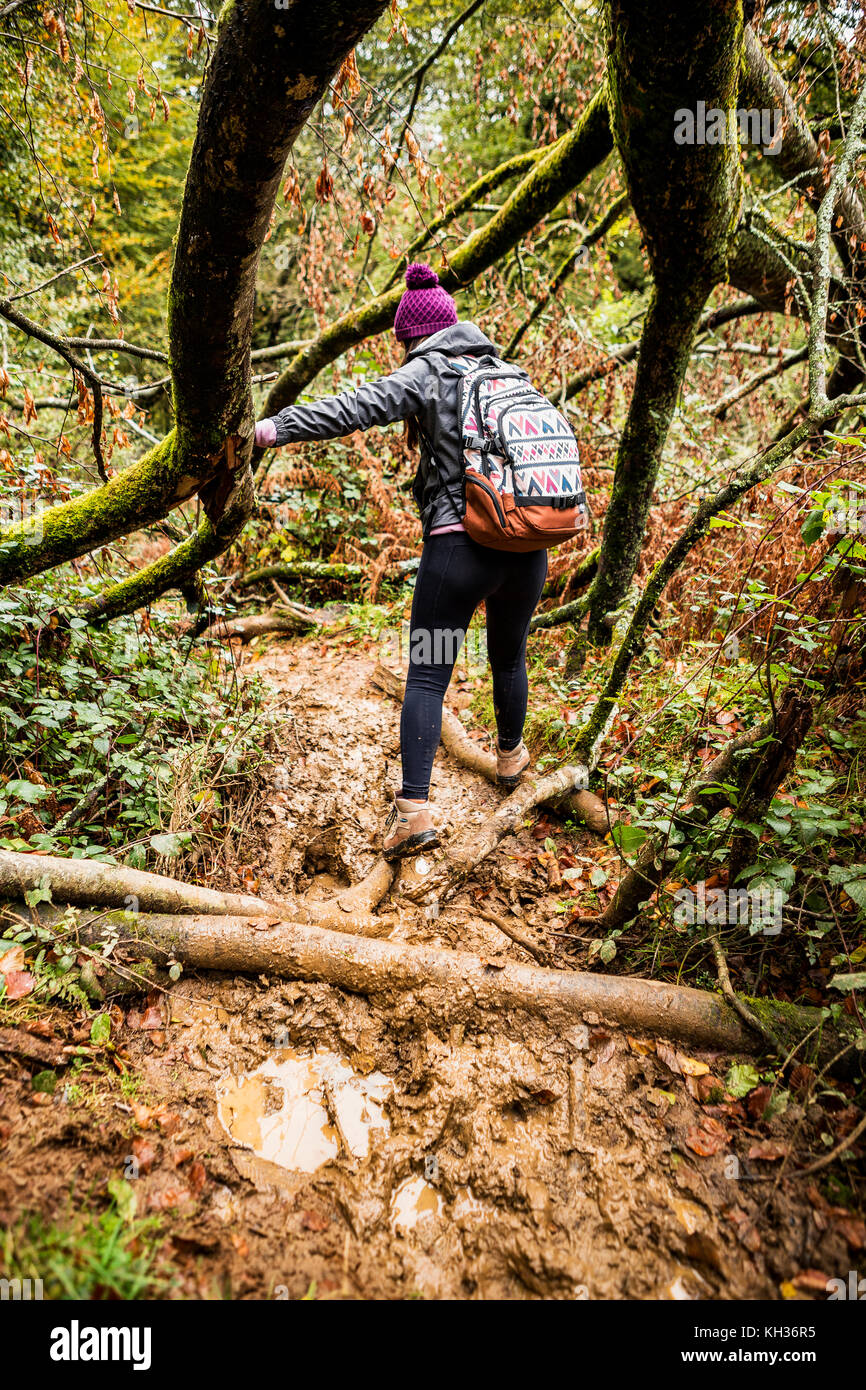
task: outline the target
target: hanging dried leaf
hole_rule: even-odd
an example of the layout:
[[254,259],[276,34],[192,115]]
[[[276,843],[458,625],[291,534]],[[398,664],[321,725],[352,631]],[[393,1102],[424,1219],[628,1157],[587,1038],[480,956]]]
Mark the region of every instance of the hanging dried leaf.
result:
[[361,93],[361,82],[354,49],[343,61],[334,84],[334,94],[337,99],[336,105],[340,105],[343,92],[351,101]]
[[315,186],[316,201],[320,203],[324,203],[329,202],[333,192],[334,184],[332,176],[329,169],[327,158],[325,158]]

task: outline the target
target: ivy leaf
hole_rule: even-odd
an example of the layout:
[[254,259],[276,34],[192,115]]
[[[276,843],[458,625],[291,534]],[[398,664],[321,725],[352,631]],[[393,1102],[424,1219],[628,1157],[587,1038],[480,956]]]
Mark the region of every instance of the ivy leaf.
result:
[[846,894],[862,911],[866,911],[866,880],[858,879],[851,879],[843,883],[843,889]]
[[734,1064],[728,1071],[725,1082],[728,1092],[737,1099],[741,1099],[757,1086],[761,1079],[756,1069],[748,1064]]
[[647,832],[643,827],[624,824],[616,824],[612,829],[611,836],[614,842],[626,855],[638,850],[647,838]]
[[32,908],[43,902],[51,904],[52,900],[49,875],[45,874],[41,878],[37,886],[24,894],[25,900],[28,906]]
[[109,1013],[101,1013],[94,1018],[91,1027],[90,1037],[91,1043],[97,1046],[103,1046],[110,1040],[111,1030],[111,1023]]
[[789,819],[766,815],[766,823],[780,838],[784,838],[791,831],[791,821]]
[[829,988],[834,988],[842,992],[849,992],[860,989],[866,989],[866,972],[861,971],[834,975],[829,982]]
[[808,513],[801,528],[801,536],[806,546],[814,544],[824,533],[826,525],[826,513],[824,508],[819,508]]
[[13,798],[29,804],[33,804],[49,796],[49,789],[39,784],[31,782],[25,779],[11,779],[5,784],[4,791]]
[[179,854],[185,846],[190,843],[192,836],[190,832],[160,834],[150,837],[149,842],[151,848],[160,855],[171,858]]

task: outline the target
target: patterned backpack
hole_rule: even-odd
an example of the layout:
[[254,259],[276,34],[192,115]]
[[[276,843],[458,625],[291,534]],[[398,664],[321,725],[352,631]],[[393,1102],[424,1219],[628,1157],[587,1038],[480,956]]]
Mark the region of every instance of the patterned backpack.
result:
[[525,378],[495,357],[488,355],[481,358],[465,356],[451,361],[461,372],[459,404],[464,459],[465,531],[480,544],[499,550],[530,551],[554,547],[587,525],[588,513],[582,484],[577,440],[565,416]]

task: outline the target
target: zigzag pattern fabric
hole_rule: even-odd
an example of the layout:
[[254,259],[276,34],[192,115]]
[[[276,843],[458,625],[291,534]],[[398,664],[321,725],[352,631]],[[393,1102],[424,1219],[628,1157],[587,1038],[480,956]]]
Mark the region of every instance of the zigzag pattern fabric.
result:
[[499,359],[485,358],[482,363],[468,357],[454,360],[462,373],[462,430],[466,466],[483,471],[498,491],[513,493],[516,498],[544,500],[567,497],[576,505],[584,501],[577,439],[564,415],[523,377],[517,376]]

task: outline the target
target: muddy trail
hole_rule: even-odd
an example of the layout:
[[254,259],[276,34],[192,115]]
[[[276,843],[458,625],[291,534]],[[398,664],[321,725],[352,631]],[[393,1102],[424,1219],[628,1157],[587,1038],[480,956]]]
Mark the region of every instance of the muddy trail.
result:
[[[327,985],[189,972],[166,994],[126,1010],[121,1046],[143,1084],[138,1096],[101,1095],[83,1108],[6,1083],[2,1116],[7,1138],[0,1187],[3,1220],[35,1206],[54,1216],[117,1173],[135,1180],[138,1212],[164,1212],[176,1296],[196,1298],[752,1299],[809,1294],[810,1269],[833,1274],[850,1266],[845,1220],[806,1181],[774,1180],[780,1166],[748,1155],[755,1146],[782,1150],[794,1135],[814,1137],[813,1117],[796,1102],[771,1121],[747,1113],[733,1126],[723,1107],[705,1103],[732,1060],[716,1053],[687,1056],[660,1042],[631,1037],[592,1014],[565,1034],[507,1010],[452,1028],[408,995],[393,1001],[354,996]],[[370,683],[373,654],[335,638],[276,642],[242,659],[267,681],[285,713],[284,746],[243,837],[244,856],[260,893],[327,897],[363,876],[374,862],[388,790],[398,777],[398,707]],[[558,945],[557,897],[539,860],[540,839],[554,836],[591,870],[593,843],[552,821],[508,838],[439,915],[402,906],[392,939],[467,948],[496,963],[532,957],[477,913],[482,902],[504,912],[515,905],[561,967],[586,963]],[[439,750],[431,795],[452,831],[490,814],[499,793]],[[469,702],[458,680],[448,695],[453,709]]]

